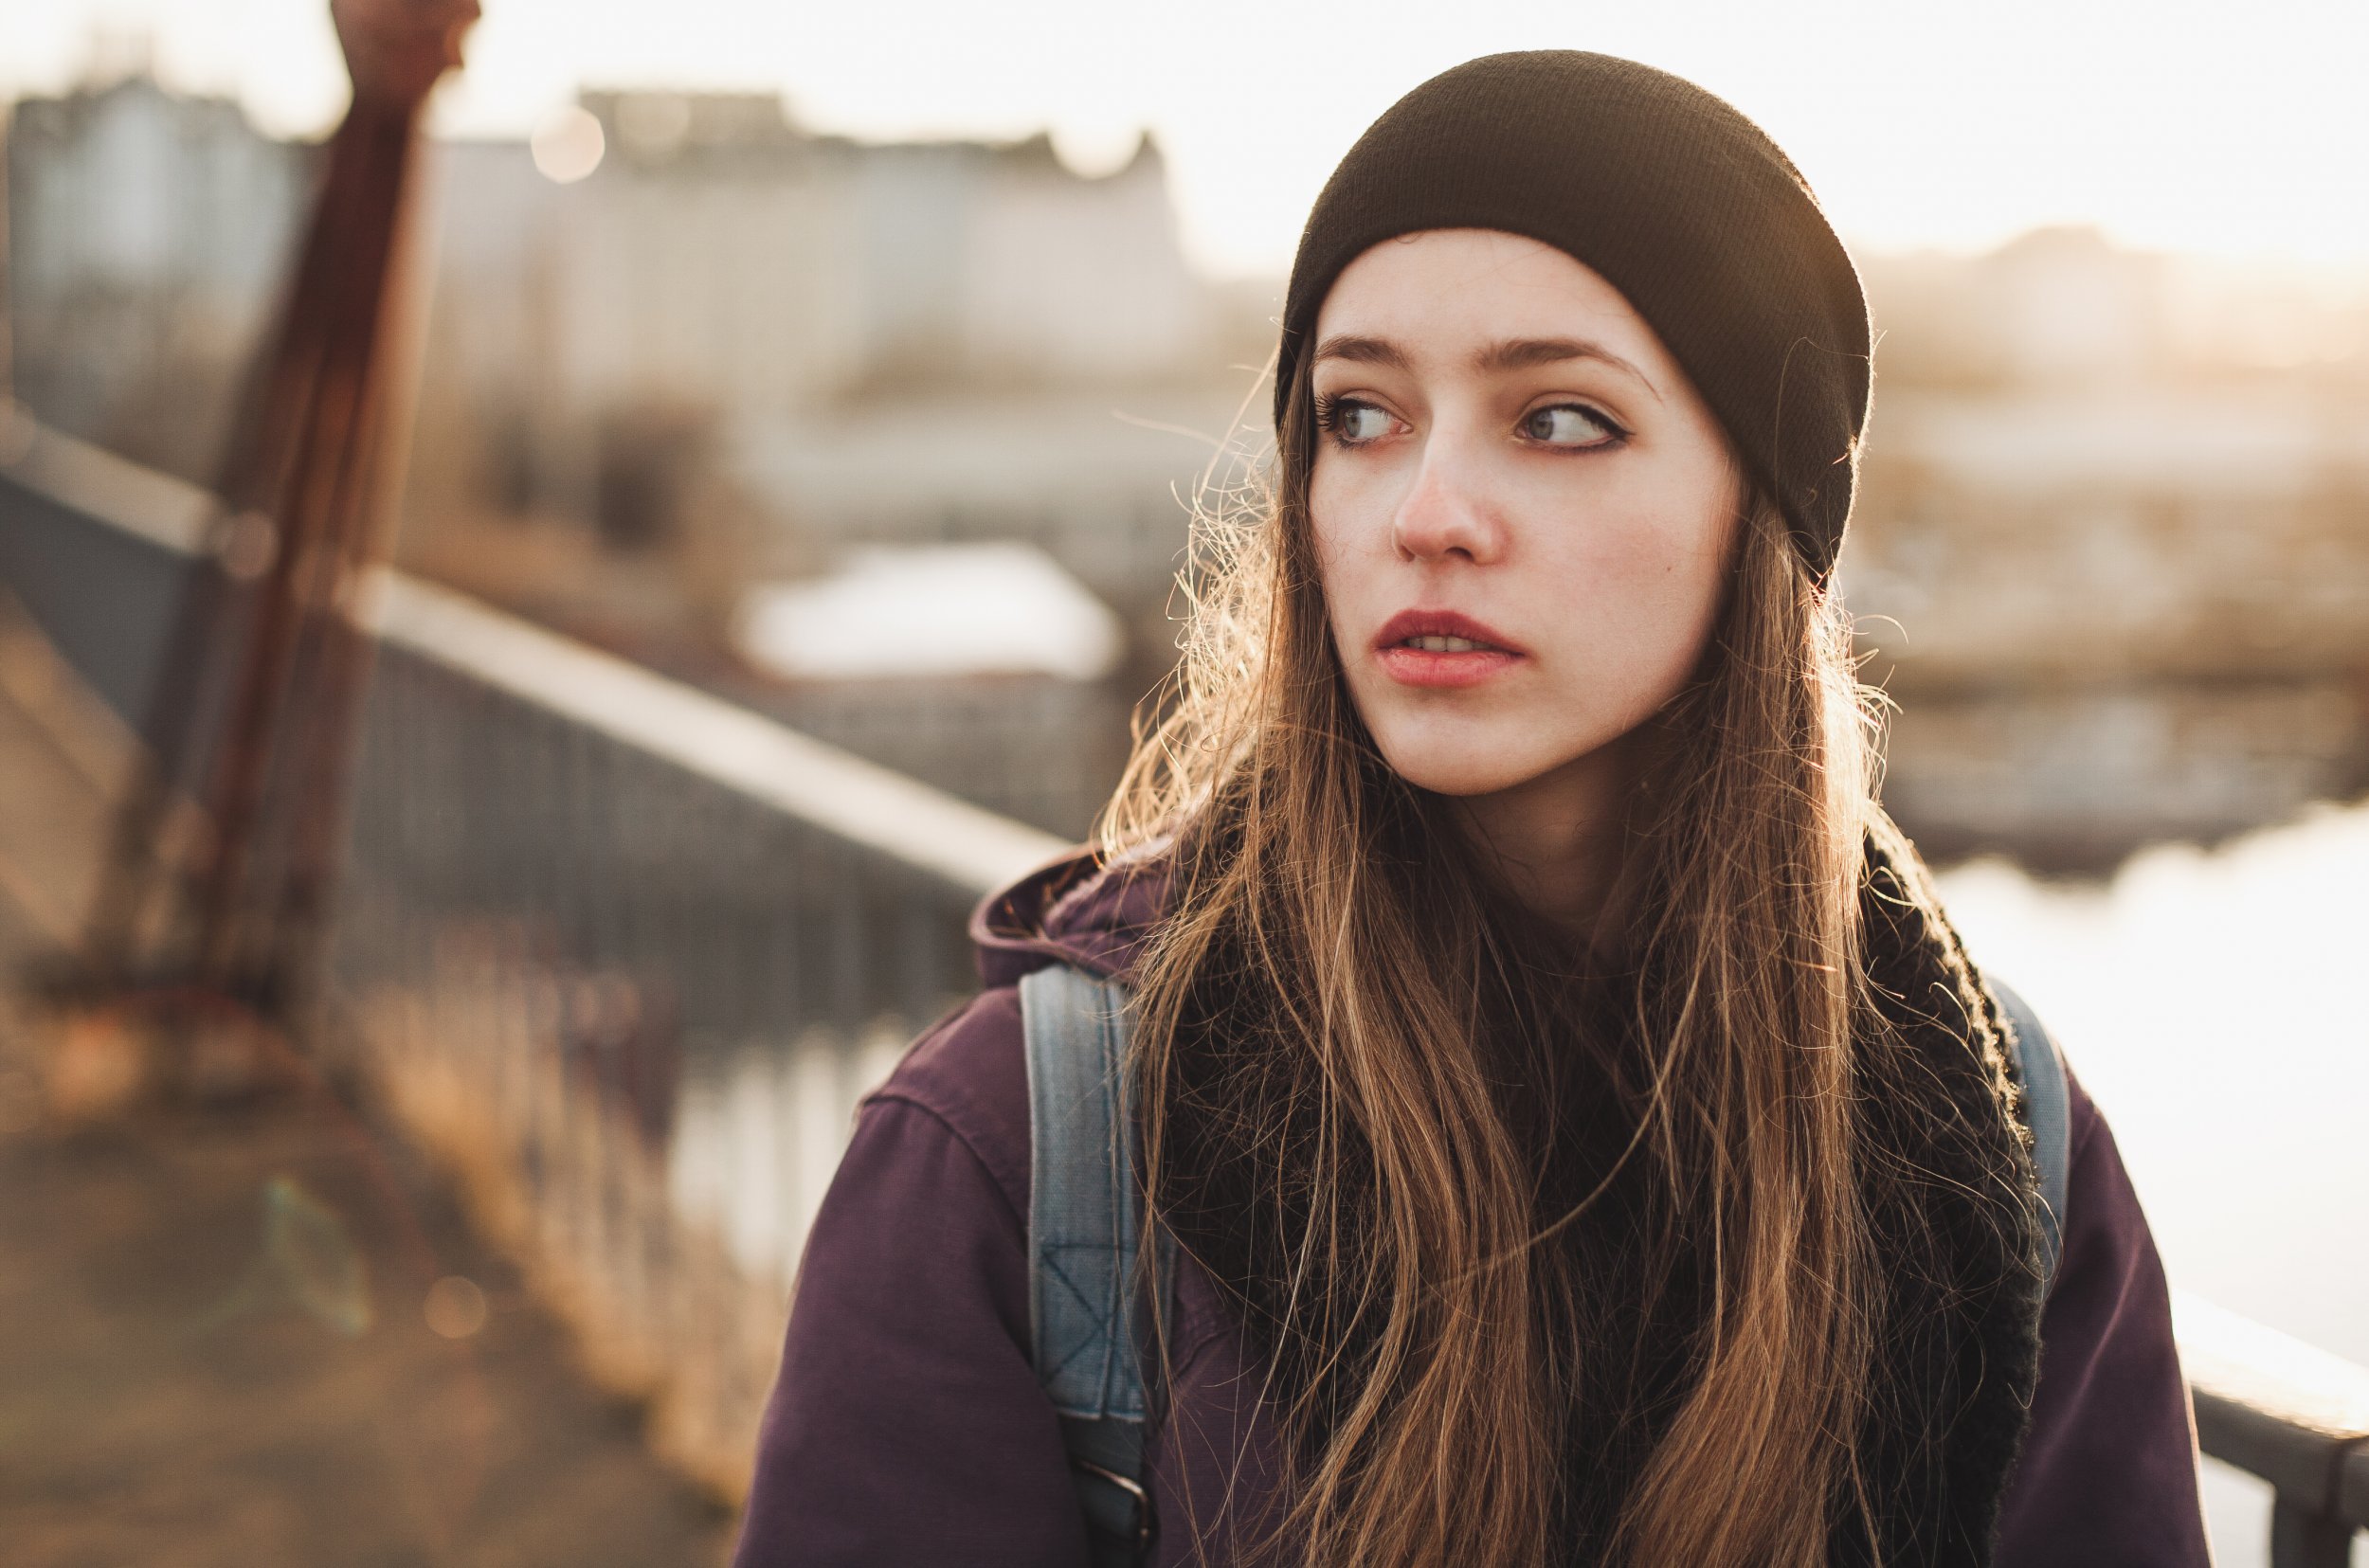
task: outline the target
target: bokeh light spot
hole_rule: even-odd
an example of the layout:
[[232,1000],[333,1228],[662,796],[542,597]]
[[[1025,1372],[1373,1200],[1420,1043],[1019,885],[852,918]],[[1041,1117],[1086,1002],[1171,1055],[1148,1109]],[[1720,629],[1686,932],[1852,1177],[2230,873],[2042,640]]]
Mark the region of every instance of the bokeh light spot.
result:
[[570,106],[547,118],[533,133],[529,145],[536,170],[557,184],[570,184],[588,176],[601,165],[606,150],[606,136],[598,117],[579,106]]
[[487,1303],[481,1289],[473,1281],[461,1275],[449,1275],[436,1281],[427,1290],[423,1307],[425,1319],[431,1330],[447,1339],[457,1340],[471,1337],[482,1329],[487,1318]]

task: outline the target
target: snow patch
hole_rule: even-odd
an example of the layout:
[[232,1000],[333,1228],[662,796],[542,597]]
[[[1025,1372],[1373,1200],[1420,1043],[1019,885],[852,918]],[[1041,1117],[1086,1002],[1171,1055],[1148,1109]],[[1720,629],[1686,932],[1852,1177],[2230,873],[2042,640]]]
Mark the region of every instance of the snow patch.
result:
[[757,585],[743,595],[733,637],[744,657],[768,673],[796,680],[1038,674],[1082,681],[1109,675],[1121,656],[1123,638],[1117,616],[1041,550],[1019,542],[901,548],[870,548],[851,552],[837,570],[819,578]]

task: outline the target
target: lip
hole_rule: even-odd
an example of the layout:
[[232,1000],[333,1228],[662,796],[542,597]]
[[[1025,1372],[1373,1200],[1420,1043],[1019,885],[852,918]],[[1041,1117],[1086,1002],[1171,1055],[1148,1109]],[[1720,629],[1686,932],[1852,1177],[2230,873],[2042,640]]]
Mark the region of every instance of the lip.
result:
[[[1454,611],[1411,609],[1392,617],[1376,634],[1371,646],[1382,670],[1402,685],[1432,688],[1468,687],[1484,682],[1524,661],[1529,656],[1518,643],[1485,623]],[[1484,645],[1472,651],[1439,652],[1407,648],[1400,644],[1419,637],[1452,637]]]

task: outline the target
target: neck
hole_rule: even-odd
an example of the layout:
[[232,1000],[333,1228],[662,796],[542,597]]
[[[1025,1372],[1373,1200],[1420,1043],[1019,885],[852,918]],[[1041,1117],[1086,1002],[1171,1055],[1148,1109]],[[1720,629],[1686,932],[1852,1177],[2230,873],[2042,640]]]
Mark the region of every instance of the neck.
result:
[[1449,803],[1471,843],[1517,901],[1538,918],[1584,942],[1595,931],[1619,872],[1626,839],[1625,803],[1638,766],[1639,738],[1635,731],[1532,780],[1492,794],[1453,799]]

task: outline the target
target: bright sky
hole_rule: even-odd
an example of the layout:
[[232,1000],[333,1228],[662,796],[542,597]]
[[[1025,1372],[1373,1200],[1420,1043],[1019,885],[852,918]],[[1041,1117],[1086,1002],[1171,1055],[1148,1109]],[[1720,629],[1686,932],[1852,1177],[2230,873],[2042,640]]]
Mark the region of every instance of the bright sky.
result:
[[[1983,5],[1902,0],[1633,0],[1618,6],[1503,0],[870,0],[827,6],[762,0],[487,0],[465,78],[439,104],[439,126],[453,132],[521,134],[569,101],[578,84],[781,88],[808,125],[872,137],[1023,135],[1045,127],[1081,168],[1107,160],[1148,125],[1166,146],[1188,248],[1214,273],[1281,272],[1315,189],[1357,132],[1403,90],[1456,61],[1507,47],[1582,46],[1632,56],[1688,76],[1730,99],[1768,128],[1811,178],[1847,238],[1872,246],[1984,247],[2040,222],[2092,221],[2132,244],[2227,255],[2369,261],[2369,8],[2362,0],[1993,0]],[[235,94],[273,131],[317,131],[338,112],[344,88],[323,0],[30,0],[0,8],[0,93],[55,90],[81,75],[99,28],[153,35],[159,72],[174,85]]]

